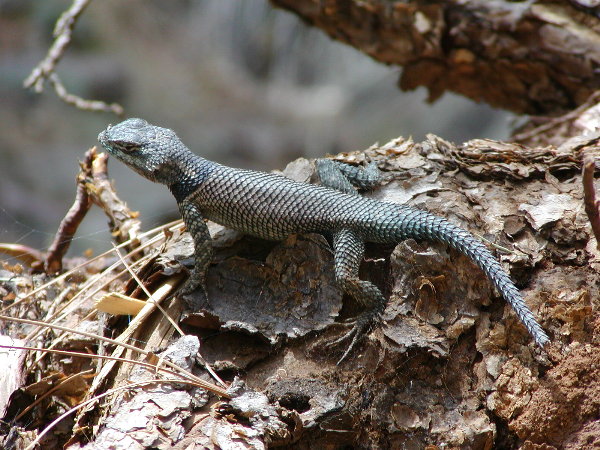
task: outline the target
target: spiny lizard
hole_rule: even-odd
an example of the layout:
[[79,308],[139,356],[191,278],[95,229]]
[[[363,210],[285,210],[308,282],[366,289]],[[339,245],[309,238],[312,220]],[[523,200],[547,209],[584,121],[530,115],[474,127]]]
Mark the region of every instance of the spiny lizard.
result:
[[395,243],[410,238],[439,241],[447,244],[469,257],[483,271],[506,300],[511,305],[538,345],[544,347],[550,340],[525,303],[519,291],[488,249],[471,234],[445,219],[411,206],[382,202],[357,195],[353,186],[370,187],[376,182],[376,167],[372,166],[363,171],[355,167],[323,160],[317,165],[324,186],[296,182],[279,175],[227,167],[195,155],[180,140],[172,130],[155,126],[135,117],[109,127],[98,136],[99,141],[109,153],[149,180],[167,185],[176,199],[186,227],[193,237],[195,249],[195,267],[182,290],[184,294],[204,286],[205,273],[212,257],[212,245],[205,219],[264,239],[281,240],[291,234],[315,232],[332,235],[336,279],[342,289],[366,308],[359,316],[351,330],[339,340],[353,339],[340,361],[344,359],[367,329],[379,319],[387,302],[376,285],[358,278],[359,265],[364,257],[364,242]]

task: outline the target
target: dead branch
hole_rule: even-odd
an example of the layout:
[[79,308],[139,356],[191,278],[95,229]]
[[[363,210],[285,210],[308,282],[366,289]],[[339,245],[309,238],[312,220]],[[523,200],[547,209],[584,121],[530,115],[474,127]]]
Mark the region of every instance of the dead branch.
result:
[[88,111],[99,112],[110,112],[120,117],[124,116],[124,110],[122,106],[116,103],[108,104],[102,101],[84,99],[76,95],[67,92],[67,91],[56,73],[51,73],[49,78],[58,97],[67,103],[79,109]]
[[46,56],[33,70],[24,82],[24,87],[29,88],[33,88],[38,94],[43,91],[44,82],[54,71],[58,62],[59,62],[71,40],[72,31],[79,17],[83,11],[89,4],[92,0],[74,0],[70,8],[62,14],[60,18],[57,20],[53,35],[55,39]]
[[[138,218],[138,213],[130,210],[126,203],[119,198],[113,188],[107,174],[107,165],[108,155],[104,153],[100,153],[92,160],[91,173],[91,179],[86,184],[91,200],[103,210],[109,219],[109,223],[110,231],[115,241],[119,244],[129,241],[129,244],[124,249],[129,252],[136,248],[139,243],[141,224]],[[91,150],[96,151],[96,146]]]
[[69,247],[78,227],[88,211],[91,205],[91,203],[85,183],[86,178],[91,175],[91,167],[93,158],[96,156],[94,148],[85,153],[85,160],[80,164],[81,171],[77,177],[77,181],[76,196],[73,204],[61,222],[54,239],[48,250],[44,265],[46,274],[53,274],[62,271],[62,260]]
[[583,167],[582,172],[584,192],[584,198],[585,210],[590,222],[596,241],[596,246],[600,251],[600,201],[596,200],[596,195],[594,183],[595,160],[589,148],[582,152]]
[[60,17],[57,21],[53,34],[55,39],[46,56],[32,71],[29,76],[24,80],[24,88],[32,88],[35,92],[40,93],[43,91],[45,81],[49,78],[58,97],[67,103],[83,110],[111,112],[119,116],[123,116],[123,108],[117,104],[108,104],[104,102],[95,100],[85,100],[78,96],[68,93],[66,89],[55,72],[56,66],[65,53],[66,49],[71,42],[72,32],[77,21],[86,7],[90,4],[91,0],[74,0],[71,5]]
[[90,207],[92,202],[100,206],[108,217],[111,234],[117,243],[129,242],[125,248],[129,252],[138,246],[141,225],[137,217],[137,213],[131,211],[124,202],[120,200],[114,191],[107,175],[107,155],[103,153],[96,153],[96,146],[86,152],[84,161],[80,163],[81,170],[77,178],[77,188],[75,201],[65,216],[49,249],[45,264],[45,271],[49,274],[59,272],[62,268],[62,259],[69,247],[75,233]]
[[270,0],[274,5],[291,11],[312,25],[321,29],[331,37],[354,47],[382,63],[404,67],[398,83],[402,90],[412,90],[424,85],[429,91],[429,101],[435,101],[446,91],[453,91],[469,98],[520,113],[550,115],[569,111],[586,100],[599,84],[600,80],[594,61],[599,48],[597,36],[598,22],[596,7],[585,7],[582,2],[548,2],[537,0],[522,2],[480,0],[463,2],[437,0],[392,2],[385,0],[324,0]]

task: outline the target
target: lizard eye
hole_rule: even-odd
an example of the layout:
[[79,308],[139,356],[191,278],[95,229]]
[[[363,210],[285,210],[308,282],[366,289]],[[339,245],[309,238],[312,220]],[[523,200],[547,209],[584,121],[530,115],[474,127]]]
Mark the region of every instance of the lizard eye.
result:
[[118,148],[124,152],[129,153],[133,152],[139,149],[139,145],[135,143],[127,141],[114,141],[113,144]]

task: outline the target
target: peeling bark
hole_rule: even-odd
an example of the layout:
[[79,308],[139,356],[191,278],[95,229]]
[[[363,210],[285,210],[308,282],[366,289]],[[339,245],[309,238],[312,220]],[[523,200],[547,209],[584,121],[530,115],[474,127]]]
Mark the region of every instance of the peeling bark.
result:
[[[87,410],[67,442],[70,449],[119,442],[129,447],[190,448],[191,444],[216,449],[239,445],[250,449],[293,445],[296,449],[355,446],[363,448],[424,448],[429,445],[479,449],[498,448],[578,448],[598,444],[597,419],[600,408],[599,326],[600,256],[583,204],[584,194],[579,154],[588,144],[578,141],[562,147],[530,148],[520,145],[478,139],[456,146],[434,135],[419,143],[400,138],[362,152],[338,155],[336,159],[352,163],[375,161],[384,173],[384,184],[368,195],[382,200],[409,203],[449,218],[494,244],[496,252],[553,341],[546,354],[539,351],[511,309],[495,293],[484,275],[465,257],[443,245],[407,240],[394,247],[368,244],[360,276],[379,285],[390,299],[381,325],[373,330],[345,364],[336,365],[339,354],[323,345],[326,340],[339,336],[340,321],[355,316],[359,308],[341,294],[334,282],[328,245],[319,235],[295,236],[280,244],[249,238],[209,223],[215,242],[216,257],[208,273],[209,298],[200,311],[185,315],[186,332],[201,337],[199,356],[225,380],[241,377],[227,393],[235,397],[229,403],[179,384],[138,387],[95,410]],[[187,233],[169,233],[160,256],[149,261],[140,275],[149,286],[178,275],[194,249]],[[137,338],[153,349],[163,345],[173,331],[166,320],[154,315],[142,324]],[[116,389],[134,380],[154,378],[154,372],[121,364],[119,370],[103,371],[103,387]],[[285,174],[303,181],[310,179],[313,164],[304,159],[290,164]],[[209,373],[194,363],[197,347],[191,348],[181,363],[208,381]],[[74,372],[66,359],[50,365],[66,375]],[[117,335],[126,324],[115,320],[106,329]],[[168,312],[176,317],[182,309],[181,301],[172,302]],[[16,425],[12,429],[24,443],[30,436]],[[50,374],[42,371],[37,378],[46,379]],[[75,341],[64,341],[67,350]]]
[[[364,152],[340,155],[336,159],[352,162],[376,161],[387,176],[384,185],[369,195],[384,200],[410,203],[448,217],[497,245],[497,253],[523,291],[526,300],[554,341],[548,353],[540,353],[510,308],[493,291],[486,279],[467,259],[444,246],[409,240],[393,248],[369,245],[360,276],[377,283],[391,296],[382,326],[374,330],[346,364],[336,366],[337,355],[322,345],[340,332],[327,324],[339,308],[339,298],[322,289],[309,289],[317,272],[328,278],[319,239],[293,239],[278,244],[225,234],[209,273],[209,302],[196,314],[206,320],[188,322],[211,333],[202,353],[214,368],[242,374],[247,387],[266,394],[276,414],[289,428],[283,441],[279,426],[271,437],[269,427],[259,426],[260,446],[288,445],[292,435],[297,449],[349,445],[367,448],[398,447],[418,448],[444,444],[454,448],[535,448],[541,444],[554,449],[571,442],[569,449],[594,440],[594,425],[600,406],[600,377],[597,347],[600,258],[584,208],[578,147],[534,149],[512,144],[477,139],[457,147],[431,135],[421,144],[402,138]],[[179,261],[192,252],[191,241],[179,238],[167,244],[167,254]],[[207,410],[200,431],[210,437],[229,429]],[[293,178],[305,179],[311,165],[307,160],[294,162],[285,173]],[[347,297],[339,318],[353,317],[353,309]],[[257,446],[256,435],[247,435],[246,446]],[[305,334],[309,327],[326,330],[321,335]],[[202,439],[207,448],[217,448],[218,442]],[[305,317],[299,314],[302,304],[310,308]],[[574,415],[576,402],[585,406]],[[241,413],[220,407],[235,417]]]
[[452,91],[478,101],[520,113],[554,115],[570,110],[582,103],[600,86],[600,75],[597,69],[600,58],[600,30],[599,7],[593,2],[573,1],[462,1],[314,0],[270,0],[274,5],[291,11],[336,39],[353,46],[380,62],[404,67],[399,83],[402,90],[412,90],[422,85],[429,90],[429,101],[434,101],[446,91]]

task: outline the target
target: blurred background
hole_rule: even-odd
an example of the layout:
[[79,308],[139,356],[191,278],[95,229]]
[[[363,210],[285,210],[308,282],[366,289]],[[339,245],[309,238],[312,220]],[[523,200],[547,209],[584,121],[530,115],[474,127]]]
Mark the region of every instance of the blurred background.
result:
[[[300,155],[312,158],[344,151],[355,151],[401,136],[422,140],[428,132],[457,143],[473,138],[507,139],[512,115],[448,93],[433,105],[427,104],[425,90],[403,93],[395,86],[400,70],[376,63],[362,53],[334,41],[287,12],[273,9],[266,0],[104,0],[91,3],[76,25],[71,43],[56,71],[69,91],[82,97],[120,103],[125,109],[125,117],[141,117],[152,123],[174,129],[194,152],[232,166],[266,170],[282,168]],[[23,81],[52,45],[52,32],[58,16],[71,5],[71,0],[0,0],[0,241],[30,245],[45,250],[74,198],[78,161],[107,125],[122,120],[111,114],[80,111],[58,99],[48,83],[42,95],[23,89]],[[145,180],[121,164],[110,162],[109,171],[120,197],[141,214],[144,230],[178,217],[177,206],[166,188]],[[91,248],[98,252],[111,247],[104,214],[93,206],[80,229],[70,254]]]

